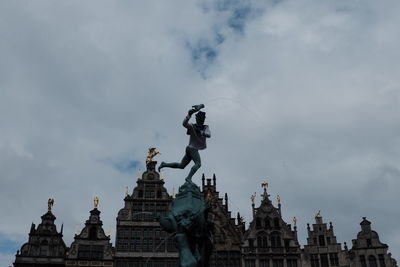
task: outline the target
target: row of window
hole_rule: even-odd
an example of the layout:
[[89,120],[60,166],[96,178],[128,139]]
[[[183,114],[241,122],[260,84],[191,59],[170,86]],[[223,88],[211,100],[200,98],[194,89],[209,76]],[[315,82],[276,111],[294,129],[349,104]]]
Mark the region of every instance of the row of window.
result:
[[79,245],[78,252],[78,257],[79,259],[92,260],[99,260],[103,259],[103,255],[104,247],[103,245]]
[[325,246],[326,244],[329,245],[331,244],[331,239],[330,237],[326,237],[326,243],[325,240],[325,236],[323,235],[319,235],[318,238],[317,240],[317,237],[314,237],[313,240],[313,245]]
[[[268,236],[266,234],[262,235],[259,235],[256,240],[257,240],[257,244],[256,244],[258,248],[264,248],[271,247],[275,248],[278,247],[282,247],[282,240],[279,233],[275,232]],[[249,247],[252,248],[253,248],[255,244],[253,239],[249,239]],[[289,247],[289,240],[285,240],[285,246],[288,247]]]
[[[259,267],[282,267],[284,266],[284,260],[282,259],[273,259],[272,262],[272,266],[270,264],[270,260],[268,259],[260,259],[259,262]],[[287,259],[286,261],[287,267],[298,267],[298,263],[297,259]],[[245,262],[245,267],[255,267],[256,265],[256,260],[252,259],[246,259]]]
[[126,252],[128,251],[133,252],[178,252],[174,242],[172,238],[165,239],[161,238],[147,239],[134,238],[129,240],[117,240],[116,247],[117,251]]
[[121,239],[142,238],[152,238],[154,237],[159,238],[163,238],[168,235],[166,232],[158,228],[142,228],[144,229],[138,228],[134,229],[128,228],[122,228],[117,230],[117,239]]
[[159,260],[157,261],[149,259],[147,262],[139,261],[126,261],[118,260],[116,263],[116,267],[175,267],[178,265],[178,261],[168,260],[162,261]]
[[263,219],[259,217],[257,218],[256,219],[256,229],[264,228],[266,229],[270,229],[274,228],[276,229],[280,229],[281,225],[280,223],[280,219],[279,218],[275,218],[272,220],[268,217],[267,217]]
[[[359,259],[362,267],[378,267],[377,260],[375,256],[371,255],[368,256],[368,265],[370,266],[367,266],[367,262],[365,256],[360,254]],[[380,267],[386,267],[384,256],[383,254],[379,254],[378,257]]]
[[139,190],[138,193],[138,198],[143,198],[143,197],[147,199],[152,198],[150,199],[158,198],[156,199],[161,199],[162,197],[162,191],[158,190],[156,191],[150,190],[152,191],[147,191]]
[[338,255],[337,253],[329,253],[329,262],[328,259],[328,254],[326,253],[322,253],[324,254],[311,254],[311,258],[310,259],[311,263],[311,267],[329,267],[329,263],[330,261],[330,266],[339,266],[339,262]]

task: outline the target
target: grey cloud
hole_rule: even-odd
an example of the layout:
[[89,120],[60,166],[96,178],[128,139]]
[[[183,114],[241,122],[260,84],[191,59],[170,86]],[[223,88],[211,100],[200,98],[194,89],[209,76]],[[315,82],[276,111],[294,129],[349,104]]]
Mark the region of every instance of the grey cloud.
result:
[[[188,141],[181,121],[192,104],[206,103],[207,122],[213,132],[206,151],[202,151],[203,164],[197,179],[203,171],[209,178],[215,172],[220,193],[229,192],[232,212],[240,211],[250,222],[251,218],[249,195],[256,191],[261,194],[260,182],[269,181],[271,198],[281,194],[284,218],[289,222],[293,216],[297,216],[301,244],[305,244],[306,222],[312,223],[315,212],[321,208],[325,221],[333,221],[340,242],[349,241],[356,236],[362,216],[367,216],[397,259],[399,248],[396,206],[398,202],[399,122],[400,81],[398,73],[399,65],[399,4],[395,1],[382,2],[289,0],[276,2],[253,1],[248,2],[257,15],[245,18],[243,35],[237,33],[227,25],[237,6],[218,11],[214,9],[216,1],[206,1],[211,5],[207,12],[197,1],[182,1],[173,5],[158,1],[147,1],[142,3],[97,1],[40,2],[4,1],[0,4],[1,23],[0,64],[0,173],[1,181],[0,208],[5,215],[0,218],[0,233],[21,243],[25,242],[31,221],[38,223],[46,208],[46,199],[51,196],[55,198],[54,210],[59,228],[63,221],[67,245],[72,241],[75,225],[82,227],[92,206],[92,198],[98,195],[105,228],[114,227],[116,213],[122,206],[125,186],[132,190],[136,180],[136,173],[118,171],[113,164],[105,164],[98,159],[110,159],[114,162],[144,161],[149,146],[156,146],[161,152],[157,160],[179,160]],[[185,44],[198,44],[198,40],[207,40],[206,45],[216,50],[218,56],[207,70],[208,78],[203,79]],[[168,169],[165,173],[167,189],[171,191],[182,183],[182,171]],[[1,254],[2,263],[8,264],[13,259]]]

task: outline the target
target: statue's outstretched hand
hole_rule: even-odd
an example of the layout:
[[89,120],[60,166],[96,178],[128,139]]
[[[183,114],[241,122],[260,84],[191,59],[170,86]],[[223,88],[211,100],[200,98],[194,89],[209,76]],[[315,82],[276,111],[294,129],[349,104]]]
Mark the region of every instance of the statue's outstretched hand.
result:
[[196,110],[192,109],[191,109],[188,111],[188,115],[191,116],[192,114],[196,112]]

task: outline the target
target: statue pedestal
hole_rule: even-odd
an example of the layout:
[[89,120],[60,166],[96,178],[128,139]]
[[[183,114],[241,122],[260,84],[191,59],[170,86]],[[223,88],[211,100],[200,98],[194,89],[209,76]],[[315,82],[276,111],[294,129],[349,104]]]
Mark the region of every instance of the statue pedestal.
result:
[[186,181],[179,189],[179,191],[172,203],[171,210],[167,216],[160,218],[160,224],[163,229],[170,233],[175,233],[175,240],[176,240],[180,256],[180,267],[198,267],[209,266],[209,258],[212,252],[211,231],[211,224],[207,219],[207,215],[209,207],[207,203],[204,201],[204,197],[197,185],[190,181]]

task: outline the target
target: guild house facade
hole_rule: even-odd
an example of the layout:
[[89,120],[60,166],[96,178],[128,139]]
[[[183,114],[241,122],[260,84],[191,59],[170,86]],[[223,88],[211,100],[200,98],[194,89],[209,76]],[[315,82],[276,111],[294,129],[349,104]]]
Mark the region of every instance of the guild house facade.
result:
[[[222,267],[398,267],[388,250],[388,245],[380,241],[378,233],[372,229],[371,222],[364,217],[360,223],[361,228],[350,246],[338,242],[334,232],[333,224],[324,222],[319,211],[315,216],[315,222],[311,225],[307,224],[307,243],[302,247],[298,240],[296,218],[293,218],[293,226],[282,219],[280,198],[277,196],[278,204],[274,206],[267,191],[268,185],[264,182],[261,203],[257,207],[252,196],[252,219],[247,227],[239,213],[234,217],[229,209],[227,194],[221,195],[217,188],[217,180],[215,175],[211,178],[206,178],[203,173],[201,180],[201,189],[205,197],[211,204],[210,219],[214,224],[213,236],[214,250],[211,259],[211,267]],[[117,212],[116,237],[113,246],[109,235],[105,234],[98,207],[98,199],[94,199],[94,207],[90,212],[82,230],[74,236],[73,242],[67,245],[63,240],[63,225],[58,232],[55,221],[56,217],[52,211],[53,200],[49,199],[47,212],[41,217],[41,222],[37,227],[32,223],[27,241],[16,253],[14,267],[81,267],[86,266],[121,267],[177,267],[179,255],[174,243],[174,236],[162,231],[156,217],[168,212],[174,194],[170,195],[164,186],[164,182],[156,170],[156,161],[148,161],[146,170],[137,181],[132,193],[126,192],[123,207]]]

